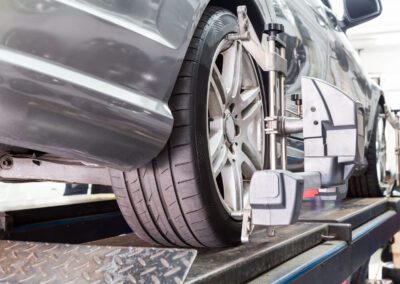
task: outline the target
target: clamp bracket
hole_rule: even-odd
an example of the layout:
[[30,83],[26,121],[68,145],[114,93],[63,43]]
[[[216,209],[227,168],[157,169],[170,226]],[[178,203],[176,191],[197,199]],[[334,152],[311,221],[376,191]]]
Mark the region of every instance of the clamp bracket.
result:
[[[237,10],[239,26],[239,34],[228,35],[228,39],[236,39],[241,40],[245,48],[252,56],[261,69],[266,72],[273,71],[279,72],[285,74],[287,73],[287,61],[285,57],[275,51],[275,47],[271,49],[268,45],[269,42],[273,42],[276,47],[277,42],[279,46],[284,47],[281,41],[277,40],[276,36],[281,30],[284,27],[280,25],[277,27],[273,26],[269,27],[263,35],[262,41],[261,43],[250,20],[248,17],[246,6],[239,6]],[[268,35],[269,32],[273,33]]]
[[[328,83],[318,79],[306,77],[302,77],[302,94],[292,98],[298,108],[297,113],[298,117],[286,117],[285,79],[287,71],[286,48],[284,43],[278,38],[278,34],[284,32],[284,26],[273,22],[268,24],[260,42],[247,13],[246,6],[239,6],[238,10],[239,34],[227,37],[233,40],[241,40],[244,47],[263,71],[268,73],[267,87],[269,98],[269,106],[268,115],[265,119],[265,132],[269,140],[269,170],[255,172],[250,183],[250,200],[244,211],[242,231],[242,241],[247,242],[255,225],[267,226],[269,232],[273,232],[273,226],[293,224],[297,222],[300,212],[304,189],[318,188],[322,197],[328,199],[337,198],[338,194],[343,188],[347,190],[346,183],[356,166],[364,163],[364,116],[362,106],[346,94]],[[293,173],[287,170],[287,136],[294,133],[303,133],[304,143],[304,157],[305,173]]]

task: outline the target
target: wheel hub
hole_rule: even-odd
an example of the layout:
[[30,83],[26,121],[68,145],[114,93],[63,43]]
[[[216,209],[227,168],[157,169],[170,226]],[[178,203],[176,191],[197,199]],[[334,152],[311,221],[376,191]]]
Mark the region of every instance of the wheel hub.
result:
[[224,126],[224,130],[227,141],[231,144],[233,144],[236,136],[235,120],[232,115],[229,111],[226,111],[225,113]]

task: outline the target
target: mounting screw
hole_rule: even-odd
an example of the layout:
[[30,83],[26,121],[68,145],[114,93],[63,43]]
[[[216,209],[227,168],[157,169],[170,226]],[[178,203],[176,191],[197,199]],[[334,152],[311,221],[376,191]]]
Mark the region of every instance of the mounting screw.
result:
[[10,170],[13,166],[13,159],[12,157],[8,155],[3,155],[5,156],[0,157],[0,169],[6,170]]
[[282,24],[276,23],[270,23],[266,25],[265,33],[266,33],[271,36],[275,36],[279,34],[284,32],[284,26]]
[[322,240],[327,241],[335,240],[336,238],[335,236],[331,235],[321,235]]
[[295,102],[295,104],[297,107],[297,114],[300,118],[302,114],[301,108],[302,104],[302,102],[301,95],[299,94],[292,94],[291,97],[291,101]]
[[275,228],[272,226],[268,226],[267,229],[267,236],[270,237],[275,237],[276,233]]
[[292,94],[291,97],[291,101],[294,101],[296,105],[302,105],[302,101],[301,96],[300,94]]

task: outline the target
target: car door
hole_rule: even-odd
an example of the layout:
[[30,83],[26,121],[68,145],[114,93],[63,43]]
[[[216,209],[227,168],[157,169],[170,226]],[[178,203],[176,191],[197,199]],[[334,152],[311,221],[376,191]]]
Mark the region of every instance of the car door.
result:
[[[288,72],[286,80],[286,98],[287,104],[286,115],[295,116],[296,110],[296,106],[291,100],[291,95],[296,94],[301,94],[301,77],[308,76],[326,80],[328,64],[328,42],[327,32],[329,28],[326,17],[321,15],[322,3],[318,0],[298,0],[294,1],[288,0],[272,0],[272,19],[276,22],[283,24],[285,28],[285,33],[280,35],[282,39],[287,43],[286,54],[288,62]],[[302,169],[303,159],[303,146],[302,135],[293,135],[288,140],[288,156],[289,168],[293,170]]]
[[[346,35],[340,27],[339,22],[334,12],[328,7],[324,6],[323,12],[328,20],[328,25],[331,26],[327,35],[329,39],[329,57],[327,77],[327,81],[334,85],[357,101],[363,105],[366,129],[372,130],[373,126],[376,105],[379,98],[379,96],[373,96],[372,86],[367,74],[362,66],[360,58],[357,52],[352,46]],[[371,134],[367,132],[367,139]]]

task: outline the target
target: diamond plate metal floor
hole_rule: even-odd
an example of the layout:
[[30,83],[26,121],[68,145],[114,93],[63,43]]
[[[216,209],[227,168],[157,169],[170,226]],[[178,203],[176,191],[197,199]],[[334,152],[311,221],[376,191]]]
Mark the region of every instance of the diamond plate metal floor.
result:
[[163,283],[182,283],[186,276],[196,256],[196,250],[184,249],[121,247],[78,245],[35,243],[4,241],[0,241],[0,283],[152,283],[156,284]]

